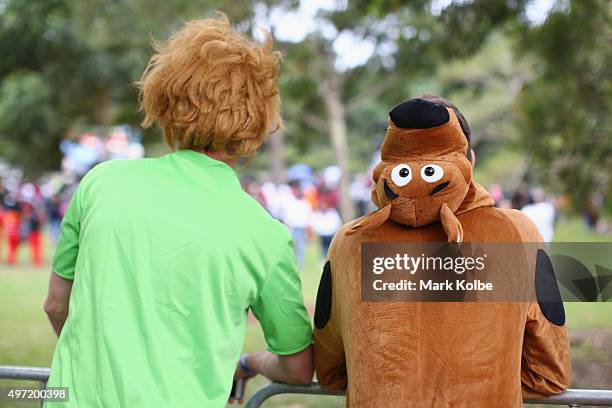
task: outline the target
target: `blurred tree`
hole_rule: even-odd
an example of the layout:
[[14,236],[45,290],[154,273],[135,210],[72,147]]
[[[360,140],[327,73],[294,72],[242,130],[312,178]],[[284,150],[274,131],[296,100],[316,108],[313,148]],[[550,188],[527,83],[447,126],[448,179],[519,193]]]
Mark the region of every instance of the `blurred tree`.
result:
[[52,0],[43,2],[11,1],[4,3],[0,18],[0,53],[3,57],[0,62],[0,150],[9,161],[23,165],[26,175],[57,167],[60,158],[59,141],[68,127],[95,112],[95,102],[92,98],[96,75],[94,67],[88,65],[90,53],[77,37],[67,16],[67,6],[63,0]]
[[[482,156],[505,140],[510,140],[515,129],[509,122],[518,117],[521,147],[529,153],[533,163],[529,176],[576,193],[578,206],[593,190],[610,197],[610,87],[610,5],[605,0],[561,1],[542,25],[534,25],[525,18],[526,0],[483,0],[447,2],[418,0],[407,3],[394,0],[359,0],[316,6],[311,28],[300,41],[282,37],[279,24],[298,16],[290,14],[301,8],[312,8],[314,3],[294,0],[225,2],[218,0],[195,2],[188,0],[50,0],[43,2],[3,1],[0,6],[0,154],[21,165],[31,174],[57,167],[59,159],[58,141],[79,125],[139,124],[140,116],[134,84],[152,51],[150,37],[164,38],[187,19],[198,18],[215,9],[226,12],[241,31],[254,30],[266,16],[286,58],[282,68],[281,85],[288,131],[271,139],[267,160],[254,159],[254,163],[272,167],[276,178],[282,170],[282,156],[320,166],[334,161],[343,169],[341,183],[343,216],[350,219],[352,206],[348,194],[349,170],[364,169],[384,134],[389,106],[424,92],[437,92],[452,99],[470,118],[474,132],[474,146]],[[526,58],[518,64],[509,52],[509,31],[519,39],[516,51]],[[144,134],[149,142],[159,132],[151,129]],[[514,105],[514,117],[508,115],[508,108]],[[523,90],[517,102],[513,104],[517,92]]]
[[[319,10],[313,21],[314,27],[306,36],[295,41],[287,40],[282,43],[286,57],[283,96],[290,102],[284,106],[291,125],[287,140],[300,144],[325,143],[318,135],[328,136],[334,151],[334,161],[340,167],[342,176],[340,182],[342,217],[352,219],[352,204],[349,192],[350,160],[349,134],[353,133],[371,140],[367,133],[373,130],[371,125],[377,123],[376,130],[383,135],[388,107],[407,98],[415,80],[458,58],[470,56],[485,42],[487,34],[510,21],[517,21],[525,1],[510,2],[499,0],[452,3],[442,11],[435,11],[430,1],[415,1],[408,3],[381,0],[367,1],[361,0],[349,4],[340,2],[335,7]],[[292,3],[280,3],[265,11],[271,20],[274,35],[282,40],[275,28],[282,27],[282,22],[274,26],[274,15],[279,12],[288,14]],[[303,14],[303,3],[298,8]]]
[[60,122],[53,107],[51,89],[40,74],[30,71],[22,71],[6,77],[2,82],[0,89],[0,152],[14,161],[21,163],[31,163],[36,166],[35,170],[48,168],[51,164],[58,160],[59,154],[57,143],[57,135],[61,133]]
[[[138,109],[136,88],[132,85],[142,72],[152,51],[151,37],[163,38],[186,20],[204,16],[207,11],[218,9],[227,11],[229,16],[237,20],[244,19],[250,9],[250,2],[229,6],[221,1],[194,2],[185,0],[172,0],[161,2],[150,0],[52,0],[37,2],[26,2],[19,0],[7,0],[0,3],[0,85],[0,153],[11,162],[20,165],[28,175],[34,176],[46,170],[58,168],[60,159],[59,142],[75,128],[86,126],[125,124],[137,126],[140,120]],[[158,134],[155,129],[145,134]]]
[[[511,35],[495,32],[473,57],[440,66],[436,73],[436,79],[433,91],[443,95],[457,105],[469,122],[472,133],[472,148],[476,151],[478,165],[486,165],[488,160],[498,160],[500,154],[505,154],[509,148],[515,147],[517,133],[512,112],[515,99],[523,86],[532,79],[532,62],[530,58],[519,60],[514,58]],[[503,178],[498,176],[493,180],[487,176],[483,179],[503,184],[506,189],[514,189],[521,184],[525,169],[525,163],[519,161],[505,169]]]
[[[241,21],[250,13],[251,2],[245,1],[229,5],[225,2],[218,0],[195,1],[185,0],[169,0],[161,2],[156,0],[70,0],[70,12],[77,33],[92,51],[98,72],[97,78],[103,98],[97,108],[105,112],[100,119],[106,118],[115,123],[125,123],[137,125],[141,118],[137,103],[137,89],[133,85],[142,73],[149,58],[153,51],[152,40],[163,40],[180,27],[186,20],[208,17],[213,10],[220,10],[227,14],[231,21]],[[146,136],[159,135],[158,130],[152,129],[145,133]]]
[[515,104],[515,110],[521,138],[521,146],[531,161],[530,178],[569,196],[575,209],[582,209],[593,195],[600,195],[607,199],[608,210],[612,210],[612,128],[610,122],[610,113],[612,109],[612,47],[612,6],[608,0],[580,0],[582,1],[559,2],[542,25],[521,27],[518,51],[536,61],[536,76],[523,89]]

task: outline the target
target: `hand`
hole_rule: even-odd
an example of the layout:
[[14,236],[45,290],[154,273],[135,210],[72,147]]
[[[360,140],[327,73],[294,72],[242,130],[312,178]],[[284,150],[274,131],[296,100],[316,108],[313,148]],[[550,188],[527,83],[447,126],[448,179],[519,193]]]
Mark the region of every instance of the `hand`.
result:
[[[234,376],[234,380],[243,379],[247,380],[251,378],[256,375],[258,374],[256,373],[252,373],[250,374],[246,372],[246,371],[242,369],[240,362],[238,362],[236,368]],[[247,368],[251,370],[250,364],[248,364],[248,354],[247,356]]]
[[[246,394],[246,382],[249,380],[242,378],[244,379],[234,380],[234,385],[232,389],[232,396],[231,394],[228,400],[229,405],[230,404],[234,404],[235,402],[239,402],[238,403],[243,405]],[[234,387],[240,387],[241,389],[239,393],[240,397],[239,401],[234,398],[235,394]]]
[[238,364],[235,371],[234,377],[234,381],[241,379],[247,380],[253,377],[253,375],[250,375],[248,374],[243,370],[242,369],[239,364]]
[[[237,401],[240,405],[244,402],[244,398],[246,394],[246,382],[251,378],[257,374],[250,374],[243,370],[239,361],[235,371],[234,378],[234,382],[242,381],[242,398],[238,401],[231,396],[228,400],[229,404],[233,404]],[[234,386],[239,386],[237,382]]]

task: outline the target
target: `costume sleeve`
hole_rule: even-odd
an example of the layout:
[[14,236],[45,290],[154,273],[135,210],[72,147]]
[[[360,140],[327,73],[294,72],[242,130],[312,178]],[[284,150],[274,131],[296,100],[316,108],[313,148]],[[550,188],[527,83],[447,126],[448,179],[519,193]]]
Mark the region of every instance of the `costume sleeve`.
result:
[[570,347],[568,335],[565,325],[560,326],[550,321],[543,313],[538,303],[534,302],[529,307],[528,319],[526,324],[522,355],[521,374],[522,390],[524,399],[530,399],[557,394],[563,392],[569,387],[571,374]]
[[312,344],[312,329],[306,309],[303,302],[300,277],[296,266],[294,254],[290,240],[285,246],[273,272],[267,277],[255,300],[251,306],[252,311],[260,323],[268,346],[268,351],[278,355],[291,355],[302,351]]
[[73,280],[79,247],[79,237],[80,231],[82,210],[81,205],[82,183],[74,193],[61,224],[60,234],[57,246],[52,262],[52,271],[61,277],[66,279]]
[[537,302],[533,302],[529,305],[525,329],[522,353],[521,375],[523,399],[531,399],[560,393],[569,388],[571,373],[570,346],[567,329],[565,325],[565,311],[551,261],[546,253],[540,249],[537,254],[535,277],[535,283]]
[[[532,265],[535,269],[534,279],[536,299],[528,304],[522,349],[521,378],[523,399],[535,399],[560,393],[569,388],[571,373],[570,346],[567,329],[565,323],[565,311],[551,261],[543,249],[538,249],[535,255],[535,261]],[[508,214],[521,236],[523,242],[530,248],[535,244],[542,243],[542,238],[535,225],[528,217],[519,211],[512,210]]]
[[[318,381],[326,390],[347,390],[347,373],[345,355],[341,330],[339,326],[340,319],[333,301],[333,276],[331,262],[327,261],[324,267],[317,295],[315,315],[314,321],[315,325],[314,337],[315,337],[314,353],[315,367]],[[333,246],[329,253],[333,257]]]

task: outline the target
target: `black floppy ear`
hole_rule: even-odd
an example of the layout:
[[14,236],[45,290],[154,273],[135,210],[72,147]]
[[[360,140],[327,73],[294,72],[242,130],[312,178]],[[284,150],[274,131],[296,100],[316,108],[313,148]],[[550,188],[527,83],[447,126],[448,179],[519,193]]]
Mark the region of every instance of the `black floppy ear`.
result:
[[557,326],[563,326],[565,323],[565,314],[564,307],[560,292],[554,271],[552,263],[544,250],[539,249],[537,254],[535,283],[536,285],[536,294],[538,303],[541,310],[546,319]]
[[425,129],[439,126],[445,124],[451,119],[448,110],[444,106],[425,100],[416,98],[406,101],[399,104],[390,111],[389,115],[394,124],[399,128],[414,129]]
[[315,327],[318,329],[323,329],[327,324],[331,318],[332,296],[332,285],[331,266],[330,261],[327,261],[324,266],[317,294],[316,302],[316,306],[314,318]]

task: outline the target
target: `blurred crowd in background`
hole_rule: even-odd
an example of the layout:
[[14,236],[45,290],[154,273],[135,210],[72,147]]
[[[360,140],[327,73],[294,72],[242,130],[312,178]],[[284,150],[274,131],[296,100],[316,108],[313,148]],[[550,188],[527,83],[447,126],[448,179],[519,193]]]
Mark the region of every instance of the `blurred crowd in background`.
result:
[[128,127],[120,126],[108,129],[99,136],[93,133],[83,133],[74,140],[68,139],[62,141],[60,146],[63,156],[61,171],[48,173],[35,181],[27,181],[20,170],[4,164],[0,166],[0,261],[11,265],[26,257],[19,257],[21,248],[27,248],[30,263],[35,266],[41,266],[51,254],[44,254],[45,243],[43,231],[47,230],[52,246],[56,244],[59,237],[61,221],[79,181],[92,167],[101,162],[114,159],[136,159],[144,156],[144,150],[138,134],[134,134]]
[[[90,134],[84,134],[76,141],[64,141],[61,146],[65,155],[62,172],[52,173],[36,182],[23,182],[20,172],[8,168],[0,169],[3,178],[0,187],[0,260],[10,265],[27,260],[34,266],[41,266],[52,253],[44,253],[46,237],[53,247],[58,241],[61,221],[80,179],[94,165],[107,159],[143,157],[137,142],[131,143],[125,133],[114,132],[106,139]],[[333,165],[316,172],[307,164],[296,164],[288,169],[285,183],[276,184],[270,181],[255,180],[246,176],[242,177],[243,188],[265,208],[272,216],[285,224],[290,231],[294,242],[296,259],[299,266],[303,265],[307,246],[314,240],[321,258],[325,257],[334,235],[344,222],[340,212],[340,169]],[[493,184],[488,187],[497,207],[520,209],[533,220],[546,243],[554,240],[554,227],[559,214],[568,204],[565,198],[547,195],[542,188],[523,185],[513,191],[505,191],[501,184]],[[370,199],[372,180],[367,172],[354,175],[350,188],[356,218],[376,209]],[[599,233],[607,233],[608,225],[600,219],[604,199],[595,195],[583,208],[583,217],[587,228]],[[20,250],[26,253],[19,257]]]
[[51,239],[54,243],[58,240],[60,224],[70,198],[76,187],[76,181],[57,185],[57,181],[53,180],[39,184],[27,182],[22,183],[9,179],[4,181],[0,189],[0,198],[1,202],[0,213],[0,256],[4,262],[12,265],[18,261],[17,255],[21,247],[28,247],[30,260],[33,265],[40,266],[43,262],[43,227],[47,227]]

